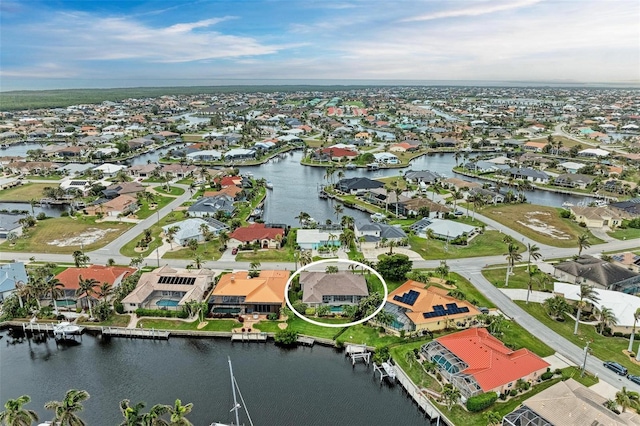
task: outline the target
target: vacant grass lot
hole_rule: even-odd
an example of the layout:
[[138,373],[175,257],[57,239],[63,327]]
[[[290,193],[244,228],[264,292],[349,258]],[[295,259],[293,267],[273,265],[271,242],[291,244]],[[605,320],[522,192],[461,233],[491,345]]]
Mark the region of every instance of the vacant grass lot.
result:
[[239,251],[236,257],[236,261],[253,262],[294,262],[295,260],[293,251],[287,248],[280,249],[258,250],[257,252],[249,251]]
[[[516,265],[513,270],[513,274],[509,278],[508,287],[505,286],[506,268],[496,268],[484,269],[482,272],[484,277],[498,288],[509,288],[528,289],[529,276],[526,265]],[[544,287],[540,287],[537,281],[533,278],[532,283],[532,288],[534,291],[549,290],[553,290],[553,284],[551,282]]]
[[[589,234],[589,240],[592,245],[604,242],[592,235],[588,230],[569,220],[560,218],[559,213],[561,209],[545,206],[526,204],[488,206],[482,209],[479,213],[499,222],[504,225],[520,233],[525,236],[541,243],[556,247],[570,248],[575,246],[577,255],[578,248],[577,245],[577,237],[585,233]],[[542,228],[556,231],[557,235],[561,235],[564,239],[560,239],[542,232],[534,229],[521,223],[527,221],[527,216],[536,221],[534,226]],[[534,217],[533,212],[539,212]]]
[[360,324],[347,328],[335,341],[347,344],[351,343],[358,344],[364,344],[378,348],[389,345],[403,342],[405,340],[398,336],[381,333],[379,333],[377,328]]
[[153,225],[149,228],[151,230],[153,239],[146,250],[141,252],[135,251],[136,245],[143,238],[144,233],[139,234],[138,236],[127,243],[119,250],[121,254],[128,257],[136,257],[140,255],[145,256],[149,255],[154,250],[162,244],[162,240],[159,236],[161,231],[162,226],[163,226],[180,221],[184,219],[184,214],[177,212],[172,212],[160,219],[160,222]]
[[200,243],[195,252],[189,248],[184,248],[174,251],[169,251],[162,256],[163,259],[194,259],[196,254],[200,255],[203,259],[203,262],[214,260],[218,260],[222,254],[219,249],[221,243],[217,240],[212,240],[212,241]]
[[[61,253],[66,254],[82,248],[86,251],[95,250],[107,244],[134,225],[129,223],[110,222],[96,223],[94,217],[81,217],[77,219],[69,217],[62,217],[58,218],[51,218],[38,222],[36,226],[28,230],[28,235],[18,238],[15,245],[3,244],[3,251]],[[88,237],[91,232],[95,234],[94,241],[90,243],[87,237],[82,245],[80,237],[84,235]],[[64,247],[48,244],[56,240],[70,245]],[[100,231],[108,231],[100,237]]]
[[0,191],[0,201],[13,201],[28,202],[33,199],[38,201],[43,198],[43,190],[45,187],[58,186],[54,183],[49,184],[43,183],[30,183]]
[[[434,239],[430,240],[413,235],[409,236],[409,243],[412,250],[418,252],[425,260],[449,259],[473,257],[497,255],[505,254],[507,250],[507,245],[503,242],[504,234],[497,231],[485,231],[484,233],[475,237],[465,246],[461,245],[447,244],[443,241]],[[524,245],[518,242],[514,242],[520,247],[520,253],[525,250]]]
[[240,327],[242,324],[234,320],[228,319],[229,320],[223,319],[207,320],[207,326],[200,329],[197,328],[199,321],[197,320],[190,322],[176,319],[172,320],[168,319],[154,319],[145,317],[141,317],[137,324],[142,326],[147,329],[151,328],[167,330],[187,330],[210,331],[226,331],[230,332],[234,328]]
[[[584,347],[587,341],[592,340],[590,347],[594,356],[604,361],[609,360],[615,361],[623,365],[628,368],[630,374],[640,375],[640,367],[629,361],[629,357],[621,352],[628,348],[628,339],[619,337],[608,337],[602,336],[596,332],[595,327],[589,325],[581,324],[578,330],[578,335],[573,334],[574,326],[575,322],[567,316],[565,322],[559,322],[549,317],[546,313],[543,306],[537,303],[529,303],[528,305],[523,301],[515,301],[518,305],[545,325],[568,340],[580,347]],[[597,359],[591,358],[587,360],[587,370],[590,363],[599,362]]]
[[185,191],[183,188],[175,186],[170,186],[170,191],[166,190],[165,186],[158,186],[154,188],[156,192],[169,195],[177,196],[182,195]]
[[150,216],[163,208],[175,199],[174,197],[162,196],[156,196],[154,202],[156,207],[151,209],[149,203],[145,201],[140,204],[140,209],[135,213],[136,217],[140,219],[144,219]]
[[105,326],[118,327],[126,327],[130,320],[130,315],[125,315],[113,314],[109,320],[102,322],[98,322],[78,321],[82,324],[95,325]]

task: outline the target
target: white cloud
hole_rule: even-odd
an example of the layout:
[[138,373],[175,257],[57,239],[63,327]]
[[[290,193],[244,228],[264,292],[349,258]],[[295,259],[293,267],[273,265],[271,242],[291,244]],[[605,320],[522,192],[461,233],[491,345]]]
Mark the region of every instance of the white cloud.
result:
[[[513,9],[516,9],[533,5],[543,0],[510,0],[502,2],[492,0],[488,1],[474,2],[466,8],[446,10],[424,14],[402,20],[403,22],[424,21],[448,18],[462,17],[467,16],[476,16],[495,13]],[[450,2],[447,4],[455,4],[458,2]]]

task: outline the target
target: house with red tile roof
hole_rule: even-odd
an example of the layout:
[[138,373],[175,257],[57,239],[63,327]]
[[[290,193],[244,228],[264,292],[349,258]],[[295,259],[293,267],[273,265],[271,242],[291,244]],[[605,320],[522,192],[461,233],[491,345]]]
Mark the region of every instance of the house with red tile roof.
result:
[[228,246],[232,247],[237,247],[243,244],[248,244],[257,243],[264,249],[279,248],[284,235],[284,229],[280,228],[274,228],[266,227],[264,223],[255,223],[245,227],[241,227],[229,234]]
[[63,290],[65,298],[76,299],[75,293],[79,286],[80,277],[85,280],[92,279],[96,280],[99,284],[108,283],[115,287],[119,286],[123,279],[131,275],[136,272],[135,268],[116,266],[91,265],[87,267],[79,268],[74,267],[68,268],[55,276],[64,286]]
[[516,382],[520,379],[531,383],[537,381],[550,365],[544,360],[525,348],[514,350],[507,347],[484,328],[472,328],[463,331],[440,337],[422,346],[421,350],[423,355],[430,361],[435,363],[442,376],[454,386],[459,389],[464,401],[470,397],[487,392],[505,393],[515,388]]
[[316,156],[331,158],[332,161],[340,161],[343,159],[352,159],[360,155],[355,151],[343,148],[329,147],[316,151]]
[[289,271],[279,270],[262,270],[257,277],[250,278],[247,271],[239,271],[221,276],[212,293],[209,303],[213,313],[236,313],[240,314],[255,313],[278,313],[284,305],[284,295],[287,281],[289,277]]
[[526,142],[523,146],[523,149],[526,150],[536,152],[543,152],[544,148],[548,145],[548,142],[538,142],[528,141],[530,142]]

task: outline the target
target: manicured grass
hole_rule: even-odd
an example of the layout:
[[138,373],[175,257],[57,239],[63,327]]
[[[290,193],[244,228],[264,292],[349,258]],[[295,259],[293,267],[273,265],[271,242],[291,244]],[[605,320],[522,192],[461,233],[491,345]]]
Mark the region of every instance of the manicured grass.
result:
[[[561,209],[545,206],[534,205],[526,204],[516,204],[492,206],[485,206],[479,213],[499,222],[504,225],[520,233],[525,236],[541,243],[557,247],[570,248],[576,248],[576,254],[578,249],[577,244],[577,237],[586,233],[589,235],[589,240],[592,245],[602,243],[603,241],[595,237],[586,229],[568,219],[563,219],[558,215]],[[535,225],[546,225],[550,230],[555,229],[557,235],[563,238],[554,237],[531,228],[520,223],[526,221],[527,216],[538,220]],[[540,212],[534,216],[531,216],[533,212]]]
[[640,228],[629,228],[623,229],[617,228],[615,231],[606,233],[610,236],[619,240],[623,240],[630,239],[640,238]]
[[129,324],[130,320],[130,315],[123,315],[113,314],[109,320],[102,322],[80,322],[84,324],[104,326],[121,327],[125,327]]
[[182,320],[156,319],[141,317],[138,322],[139,326],[142,322],[143,327],[147,329],[151,328],[165,330],[188,330],[211,331],[232,331],[232,329],[243,326],[242,324],[234,320],[228,319],[224,319],[206,320],[207,324],[204,328],[198,329],[197,327],[200,321],[196,320],[191,322],[187,322]]
[[[628,339],[620,337],[604,337],[597,333],[594,326],[584,324],[580,324],[578,331],[578,336],[573,334],[574,326],[575,322],[567,316],[564,322],[556,321],[547,315],[542,305],[537,303],[529,303],[528,305],[523,301],[515,301],[518,305],[545,325],[570,341],[580,347],[584,347],[587,341],[592,340],[590,346],[593,355],[603,361],[608,360],[616,361],[628,368],[630,374],[640,375],[640,367],[629,361],[629,357],[621,352],[628,348]],[[587,360],[587,369],[589,368],[589,364],[598,361],[592,358]]]
[[341,328],[333,327],[325,327],[311,324],[301,319],[294,315],[293,315],[287,320],[288,325],[287,329],[293,330],[305,335],[318,337],[320,338],[333,339],[336,334],[340,332]]
[[237,253],[236,261],[255,262],[294,262],[295,260],[293,252],[287,248],[281,249],[258,250],[255,254],[253,251],[242,251]]
[[[482,272],[484,277],[498,288],[511,288],[526,289],[528,288],[529,276],[526,265],[516,265],[513,270],[513,274],[509,278],[508,286],[505,286],[506,268],[496,268],[484,269]],[[538,288],[536,280],[532,280],[533,291],[542,290],[542,288]],[[549,289],[552,290],[552,285],[548,285]]]
[[203,257],[203,262],[214,260],[218,260],[222,254],[219,249],[220,247],[220,243],[218,239],[207,242],[199,243],[196,251],[195,252],[189,248],[184,248],[174,251],[167,252],[161,257],[164,259],[194,259],[195,255],[198,254]]
[[[486,231],[471,240],[467,245],[460,245],[448,244],[448,248],[446,251],[447,244],[441,240],[421,238],[415,235],[409,236],[409,242],[411,249],[419,254],[426,260],[450,259],[485,256],[500,255],[505,254],[507,250],[507,245],[503,242],[504,234],[497,231]],[[524,252],[525,246],[521,243],[515,242],[520,248],[520,252]]]
[[196,181],[192,178],[184,178],[177,181],[175,182],[179,184],[190,185]]
[[135,214],[138,219],[144,219],[154,214],[174,200],[176,198],[170,197],[160,196],[156,195],[154,202],[156,207],[152,209],[149,207],[149,203],[145,201],[141,203],[140,208]]
[[[96,217],[83,216],[77,219],[69,217],[51,218],[44,221],[38,221],[36,226],[28,230],[28,236],[23,236],[17,239],[15,245],[3,244],[3,251],[62,253],[70,253],[83,247],[85,251],[95,250],[109,243],[128,229],[134,225],[129,223],[111,222],[96,223]],[[101,230],[109,230],[102,236],[95,238],[94,242],[81,244],[79,240],[74,241],[73,245],[62,247],[48,244],[57,240],[62,242],[65,240]]]
[[54,183],[49,184],[45,183],[28,183],[12,188],[0,191],[0,201],[13,201],[28,202],[33,199],[38,200],[38,201],[43,198],[43,189],[46,187],[58,186]]
[[179,212],[172,212],[160,219],[160,222],[153,225],[149,228],[151,230],[153,239],[146,250],[141,252],[135,251],[136,245],[144,237],[144,233],[139,234],[138,236],[127,243],[120,249],[120,253],[125,256],[132,257],[136,257],[140,255],[145,256],[149,255],[154,250],[162,244],[162,239],[158,236],[160,235],[162,226],[168,225],[180,221],[184,219],[184,215]]
[[364,344],[378,348],[392,344],[401,343],[404,339],[398,336],[383,333],[379,333],[378,329],[368,325],[358,324],[359,325],[352,326],[346,329],[336,340],[337,342],[341,342],[345,344],[353,343],[358,344]]
[[388,213],[384,209],[369,203],[363,201],[359,199],[354,195],[339,195],[337,199],[353,204],[358,205],[365,208],[369,211],[373,213],[380,213],[385,215]]
[[167,191],[165,185],[161,186],[154,187],[154,191],[164,194],[176,196],[182,195],[185,191],[183,188],[175,186],[170,186],[170,191]]
[[275,333],[281,329],[277,325],[283,322],[281,321],[274,321],[262,320],[254,325],[254,329],[255,328],[263,332],[271,332]]
[[422,367],[417,361],[409,363],[407,356],[409,352],[413,357],[413,349],[419,349],[431,340],[429,339],[422,340],[394,346],[389,349],[391,355],[393,359],[404,371],[417,386],[431,389],[437,391],[441,390],[441,387],[435,378],[425,372]]
[[[495,305],[491,302],[475,287],[467,280],[463,277],[452,271],[449,275],[448,279],[454,282],[458,290],[462,291],[465,295],[467,300],[479,306],[490,308],[495,308]],[[427,271],[429,270],[416,269],[416,271]],[[437,284],[431,284],[443,288],[446,288]]]
[[25,181],[26,180],[44,180],[57,181],[61,180],[65,176],[57,175],[49,175],[45,176],[37,175],[28,175],[24,176]]
[[384,183],[386,187],[394,189],[397,187],[397,188],[401,188],[403,191],[407,189],[408,185],[406,181],[400,176],[393,176],[389,177],[379,178],[374,179]]

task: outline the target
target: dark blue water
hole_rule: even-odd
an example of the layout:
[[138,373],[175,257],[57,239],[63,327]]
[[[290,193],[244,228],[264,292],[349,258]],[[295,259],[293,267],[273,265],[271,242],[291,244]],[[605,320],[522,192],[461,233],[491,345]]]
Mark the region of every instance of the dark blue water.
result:
[[255,425],[428,425],[429,421],[405,395],[400,385],[388,386],[373,378],[372,369],[360,364],[353,368],[345,356],[331,348],[319,347],[282,350],[269,343],[233,344],[227,339],[192,339],[172,338],[168,341],[116,339],[106,342],[84,334],[81,345],[70,347],[57,346],[53,339],[37,344],[31,341],[10,345],[10,338],[5,334],[0,341],[0,403],[27,393],[33,400],[27,407],[36,410],[41,419],[50,419],[50,413],[42,407],[48,400],[62,400],[66,391],[72,388],[87,390],[91,396],[81,416],[90,425],[117,425],[122,420],[118,403],[126,397],[134,403],[145,401],[148,408],[156,403],[173,404],[176,398],[195,404],[189,418],[196,426],[208,425],[213,421],[231,422],[229,410],[233,407],[227,356],[231,357],[235,376]]

